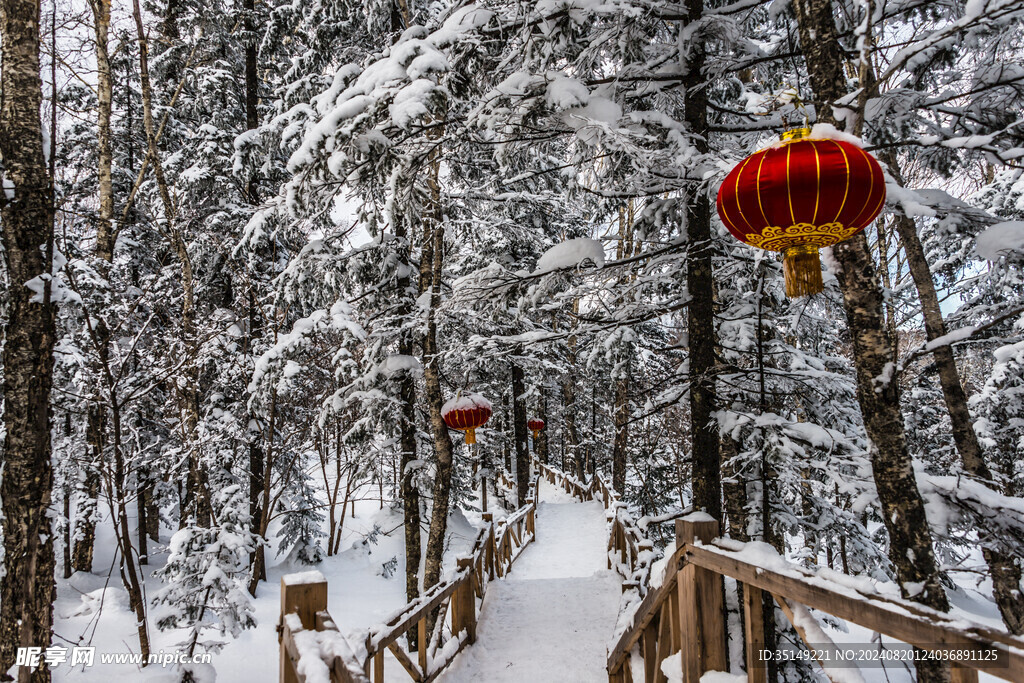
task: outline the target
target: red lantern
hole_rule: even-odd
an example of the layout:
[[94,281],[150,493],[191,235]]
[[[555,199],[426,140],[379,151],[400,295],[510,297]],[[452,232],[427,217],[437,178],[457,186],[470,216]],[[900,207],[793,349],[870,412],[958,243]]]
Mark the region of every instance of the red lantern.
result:
[[886,194],[883,172],[877,161],[857,145],[838,139],[811,139],[809,128],[784,133],[782,142],[749,156],[729,173],[718,192],[717,209],[723,223],[737,239],[758,248],[782,252],[787,296],[797,297],[820,292],[823,288],[818,250],[849,238],[869,225],[882,209]]
[[528,421],[528,428],[532,431],[535,441],[539,436],[539,432],[544,429],[545,425],[544,421],[538,418],[533,418]]
[[492,413],[492,406],[486,399],[478,394],[457,395],[442,406],[442,416],[447,426],[452,429],[466,432],[465,444],[476,444],[475,429],[483,426],[488,420]]

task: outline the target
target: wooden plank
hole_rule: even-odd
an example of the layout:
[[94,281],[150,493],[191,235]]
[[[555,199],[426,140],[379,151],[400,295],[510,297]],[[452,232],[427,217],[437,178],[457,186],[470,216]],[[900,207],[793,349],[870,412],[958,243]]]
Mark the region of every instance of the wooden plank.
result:
[[418,682],[422,681],[423,677],[422,671],[418,665],[414,663],[404,649],[397,643],[397,642],[393,642],[387,646],[414,681]]
[[419,669],[423,672],[424,677],[426,676],[427,668],[428,637],[427,628],[427,619],[425,613],[417,623],[417,649]]
[[664,602],[658,613],[657,619],[659,626],[655,660],[657,664],[655,668],[655,683],[667,683],[667,677],[661,669],[660,663],[675,653],[673,638],[673,633],[676,625],[673,619],[675,612],[673,608],[675,600],[669,599]]
[[[460,582],[460,586],[452,596],[452,627],[453,635],[457,637],[464,629],[468,633],[468,644],[474,643],[476,639],[476,599],[471,582],[472,574],[469,574],[466,579]],[[459,559],[458,568],[468,567],[469,560]]]
[[[798,622],[794,616],[794,610],[784,597],[773,594],[772,596],[794,628],[799,636],[806,644],[815,646],[811,653],[815,660],[822,665],[825,674],[832,683],[842,683],[833,676],[829,669],[825,668],[825,664],[817,655],[819,648],[829,645],[829,643],[811,643],[806,631]],[[833,647],[835,643],[831,643]]]
[[[722,583],[722,576],[696,564],[686,563],[679,569],[678,588],[679,619],[683,665],[683,683],[698,683],[705,671],[727,671],[727,660]],[[710,543],[718,536],[719,528],[718,521],[710,520],[683,518],[676,521],[676,547],[687,547],[694,542]]]
[[[986,673],[1003,680],[1024,681],[1024,640],[981,626],[962,628],[946,615],[928,612],[908,602],[873,596],[852,597],[836,592],[800,577],[785,575],[746,562],[715,548],[686,546],[684,554],[687,561],[782,597],[916,646],[925,646],[929,649],[963,649],[970,648],[991,649],[994,644],[1007,645],[1003,652],[1007,666],[985,668]],[[969,666],[973,663],[969,661],[962,664]]]
[[763,593],[759,588],[746,584],[742,584],[743,590],[745,655],[748,683],[767,683],[767,670],[766,663],[761,660],[760,653],[765,647],[765,636],[763,614]]
[[978,683],[979,678],[978,671],[958,664],[953,664],[951,668],[951,683]]
[[641,641],[641,651],[644,661],[645,679],[645,683],[656,683],[657,679],[657,673],[660,669],[660,661],[658,655],[658,643],[659,639],[658,635],[659,627],[658,619],[654,619],[645,627]]
[[384,651],[380,651],[375,654],[373,658],[374,670],[374,683],[384,683]]
[[678,623],[681,639],[682,683],[698,683],[703,673],[702,668],[703,659],[701,651],[702,647],[698,606],[698,585],[697,572],[701,568],[693,564],[687,564],[678,571],[677,586]]
[[294,641],[294,635],[286,621],[282,620],[282,630],[280,660],[280,679],[281,683],[305,683],[305,677],[298,674],[296,670],[296,666],[299,659],[298,653]]
[[433,669],[424,680],[424,683],[429,683],[435,680],[463,649],[469,644],[466,637],[459,638],[459,644],[456,649],[452,652],[443,660],[435,661]]

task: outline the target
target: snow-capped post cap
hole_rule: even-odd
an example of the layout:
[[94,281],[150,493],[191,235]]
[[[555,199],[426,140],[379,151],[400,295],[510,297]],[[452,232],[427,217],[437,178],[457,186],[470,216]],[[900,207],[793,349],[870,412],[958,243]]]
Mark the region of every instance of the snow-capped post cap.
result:
[[465,444],[476,444],[475,430],[485,424],[492,414],[492,405],[488,400],[479,394],[471,393],[464,394],[460,391],[443,405],[441,412],[446,425],[451,429],[466,432]]

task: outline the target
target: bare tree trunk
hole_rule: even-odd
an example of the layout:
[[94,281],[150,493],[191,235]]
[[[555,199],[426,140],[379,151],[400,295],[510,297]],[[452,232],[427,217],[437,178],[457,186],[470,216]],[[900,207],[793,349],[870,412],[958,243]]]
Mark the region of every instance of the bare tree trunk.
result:
[[[715,379],[716,360],[715,356],[716,336],[714,309],[711,220],[709,202],[704,188],[695,185],[691,190],[687,208],[687,229],[689,240],[687,256],[687,286],[691,300],[687,310],[689,349],[689,390],[691,418],[691,444],[693,465],[691,475],[694,507],[706,512],[721,522],[722,518],[722,494],[718,428],[714,416],[717,406]],[[704,49],[698,42],[691,46],[683,84],[685,88],[685,119],[695,137],[694,144],[700,153],[707,153],[707,98],[703,72],[705,59]],[[701,19],[704,11],[703,0],[687,0],[687,22],[691,24]]]
[[423,366],[426,400],[436,461],[431,519],[426,550],[423,587],[427,590],[437,584],[440,579],[450,500],[453,458],[453,445],[441,413],[444,400],[440,383],[439,356],[436,315],[441,302],[441,280],[443,265],[444,233],[440,195],[439,162],[435,148],[431,161],[428,181],[429,201],[423,220],[424,232],[420,274],[421,290],[427,291],[429,282],[429,301],[426,330],[423,341]]
[[625,494],[625,485],[629,431],[629,396],[630,370],[628,360],[626,367],[623,371],[626,375],[615,381],[614,410],[614,432],[612,467],[612,487],[621,494]]
[[[528,495],[530,466],[529,453],[529,434],[527,426],[527,419],[525,399],[525,375],[520,365],[512,360],[511,367],[513,406],[513,428],[515,447],[516,482],[517,506],[523,506]],[[519,349],[517,348],[514,355],[518,355]]]
[[[132,542],[128,519],[126,482],[128,474],[121,441],[121,408],[116,391],[111,393],[111,402],[114,467],[108,486],[112,519],[120,553],[119,571],[122,581],[129,596],[130,607],[136,616],[136,625],[142,659],[142,667],[147,666],[150,649],[145,601],[143,592],[141,567],[136,565],[137,560]],[[105,369],[113,385],[113,378],[108,364]]]
[[[564,426],[563,443],[563,449],[567,451],[575,468],[575,475],[581,480],[585,479],[583,464],[583,456],[581,448],[577,424],[576,378],[576,353],[577,339],[575,335],[570,335],[567,341],[567,355],[566,359],[569,370],[562,378],[562,397]],[[573,305],[573,312],[578,313],[579,302],[576,298]]]
[[735,460],[737,453],[736,443],[730,436],[724,435],[721,439],[721,453],[723,465],[723,493],[730,537],[743,542],[749,541],[746,482],[737,468]]
[[[277,392],[271,396],[270,413],[267,428],[266,445],[265,454],[266,458],[262,469],[263,477],[261,485],[261,497],[259,507],[261,512],[257,537],[264,540],[268,529],[272,512],[271,490],[273,467],[273,458],[275,457],[274,438],[276,423]],[[250,594],[255,597],[259,582],[266,579],[266,564],[264,543],[260,542],[257,546],[253,560],[252,571],[248,588]]]
[[[111,116],[113,82],[108,52],[108,39],[110,19],[110,0],[89,0],[94,19],[97,71],[97,175],[99,195],[99,209],[96,224],[95,256],[100,260],[101,275],[105,278],[109,276],[109,265],[112,261],[114,245],[113,219],[114,205],[112,175]],[[96,521],[95,512],[99,492],[100,474],[106,439],[106,405],[100,400],[90,401],[87,411],[87,436],[84,485],[81,489],[83,500],[80,505],[82,514],[77,515],[73,566],[76,571],[91,572]],[[110,338],[106,323],[96,311],[99,319],[95,327],[95,340],[101,364],[105,363]]]
[[[402,419],[400,445],[402,450],[400,463],[401,473],[401,489],[406,559],[406,600],[410,602],[419,596],[419,579],[418,574],[422,551],[421,540],[420,497],[415,478],[416,472],[412,465],[417,458],[415,390],[415,381],[411,373],[407,372],[400,382],[400,399],[402,406]],[[399,352],[405,355],[412,355],[413,347],[411,340],[405,340],[400,345]]]
[[[832,248],[841,268],[839,279],[852,338],[857,381],[857,395],[871,447],[873,475],[890,541],[890,555],[904,596],[942,611],[948,610],[948,602],[941,586],[930,531],[906,443],[898,393],[898,383],[893,375],[893,346],[887,331],[879,282],[865,234],[862,232]],[[798,0],[794,4],[798,22],[800,40],[818,104],[819,120],[836,123],[830,111],[831,104],[847,94],[842,70],[844,55],[838,41],[831,0]],[[918,667],[919,680],[926,683],[949,680],[949,667],[924,665]]]
[[[49,282],[40,278],[53,268],[53,216],[52,187],[44,156],[41,117],[42,85],[40,77],[40,9],[38,0],[0,0],[0,41],[2,48],[0,87],[5,95],[0,102],[0,155],[3,159],[4,192],[0,192],[0,221],[6,267],[11,283],[5,344],[3,349],[5,424],[4,464],[0,493],[3,509],[4,574],[0,587],[0,673],[13,667],[17,647],[46,647],[51,643],[52,604],[55,597],[53,537],[48,513],[53,487],[50,434],[50,396],[52,380],[56,306],[51,299]],[[18,681],[50,681],[50,671],[45,666],[30,674],[26,667],[18,671]],[[39,294],[20,283],[42,283]]]

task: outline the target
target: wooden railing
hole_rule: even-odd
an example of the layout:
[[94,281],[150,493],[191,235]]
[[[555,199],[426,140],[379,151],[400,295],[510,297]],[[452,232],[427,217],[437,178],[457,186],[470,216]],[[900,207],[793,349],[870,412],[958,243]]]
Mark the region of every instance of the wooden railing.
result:
[[676,521],[676,549],[668,562],[660,585],[646,592],[608,656],[607,665],[610,683],[633,682],[630,660],[634,648],[643,661],[645,683],[667,680],[660,666],[665,659],[680,651],[683,683],[697,683],[706,671],[727,671],[727,649],[723,604],[722,576],[732,577],[741,586],[743,595],[746,668],[748,681],[762,683],[766,680],[765,663],[761,659],[764,648],[763,594],[768,592],[818,659],[830,681],[847,680],[834,666],[852,667],[863,653],[831,642],[807,609],[818,610],[917,647],[951,663],[953,683],[976,683],[980,667],[993,677],[1011,681],[1024,681],[1024,639],[937,612],[912,602],[868,592],[837,582],[775,557],[768,568],[754,563],[745,545],[719,538],[719,523],[700,512]]
[[[279,680],[283,683],[304,682],[308,679],[321,680],[326,676],[334,683],[363,683],[366,679],[362,669],[363,653],[342,635],[327,610],[327,581],[319,571],[282,576],[281,588],[281,621],[278,627],[280,644]],[[321,651],[331,653],[328,662],[320,655]]]
[[540,474],[550,483],[564,490],[580,500],[585,501],[591,500],[594,494],[593,489],[571,476],[558,469],[543,463],[538,460],[534,460],[534,464]]
[[[282,577],[281,683],[305,682],[309,668],[322,665],[327,668],[331,683],[381,683],[384,679],[385,652],[390,651],[413,680],[427,683],[435,679],[465,647],[475,641],[478,614],[489,582],[506,575],[526,546],[535,538],[536,506],[540,478],[535,476],[531,481],[530,496],[521,508],[496,524],[491,513],[483,513],[484,526],[480,529],[469,554],[457,559],[457,570],[450,579],[433,587],[394,614],[383,626],[371,630],[360,647],[354,647],[339,633],[326,611],[327,581],[308,583],[288,576]],[[302,647],[305,639],[313,643],[331,643],[318,651],[328,653],[329,661],[320,660],[316,649]],[[415,638],[416,652],[411,652],[402,645],[407,634]],[[302,635],[295,629],[300,627],[308,633]]]

